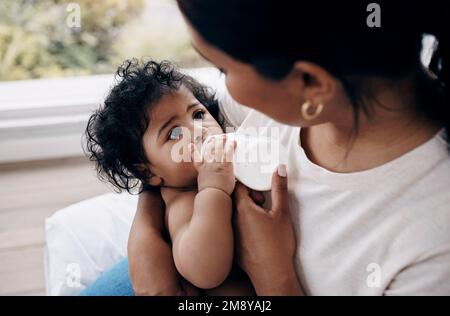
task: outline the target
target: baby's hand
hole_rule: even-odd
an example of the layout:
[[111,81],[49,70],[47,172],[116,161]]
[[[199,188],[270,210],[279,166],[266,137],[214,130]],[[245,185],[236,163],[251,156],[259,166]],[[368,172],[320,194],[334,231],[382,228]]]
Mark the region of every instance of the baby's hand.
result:
[[227,138],[225,134],[222,138],[213,138],[209,139],[202,153],[193,143],[190,144],[191,156],[193,158],[194,166],[198,172],[198,190],[200,191],[208,187],[220,189],[230,195],[233,191],[235,186],[235,180],[232,163],[235,149],[237,145],[235,141],[231,142],[227,142]]

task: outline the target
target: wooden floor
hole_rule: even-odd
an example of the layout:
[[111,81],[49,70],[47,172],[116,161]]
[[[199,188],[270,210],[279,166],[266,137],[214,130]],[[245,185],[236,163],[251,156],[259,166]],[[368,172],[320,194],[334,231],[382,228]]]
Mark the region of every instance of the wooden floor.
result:
[[45,295],[43,264],[44,227],[44,219],[52,214],[57,210],[81,200],[105,193],[111,190],[97,179],[91,164],[84,158],[71,158],[58,160],[0,165],[0,295]]

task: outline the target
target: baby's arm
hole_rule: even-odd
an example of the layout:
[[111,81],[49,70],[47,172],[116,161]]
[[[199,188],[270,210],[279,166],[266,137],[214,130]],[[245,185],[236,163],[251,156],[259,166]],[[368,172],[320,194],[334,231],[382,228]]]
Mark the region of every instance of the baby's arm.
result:
[[[199,190],[197,194],[193,193],[163,194],[169,214],[169,226],[172,226],[173,254],[176,267],[182,276],[199,288],[210,289],[219,286],[227,277],[232,267],[234,250],[233,243],[233,232],[231,219],[232,215],[232,201],[230,196],[233,191],[235,184],[232,162],[221,162],[204,162],[196,166],[198,171],[198,186]],[[223,149],[224,156],[219,155],[218,159],[232,155],[233,145]]]

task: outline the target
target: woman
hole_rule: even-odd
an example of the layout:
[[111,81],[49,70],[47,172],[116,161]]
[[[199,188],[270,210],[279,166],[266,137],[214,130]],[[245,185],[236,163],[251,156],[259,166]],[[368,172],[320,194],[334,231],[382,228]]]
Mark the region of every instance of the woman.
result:
[[[450,83],[450,6],[448,1],[427,1],[425,5],[379,0],[381,12],[367,12],[367,1],[297,1],[284,4],[267,0],[178,0],[178,4],[188,23],[194,46],[201,54],[224,72],[229,93],[236,101],[267,115],[265,120],[256,111],[249,114],[260,118],[252,120],[262,127],[274,124],[269,118],[283,124],[290,138],[287,144],[297,158],[289,161],[287,178],[283,166],[274,177],[272,210],[263,210],[254,200],[256,195],[241,184],[235,191],[238,258],[241,266],[248,275],[259,295],[412,295],[431,294],[450,295],[450,195],[450,159],[448,148],[450,129],[450,102],[448,94]],[[136,294],[167,294],[184,293],[171,263],[163,257],[154,255],[146,257],[135,255],[138,244],[147,242],[158,253],[170,253],[170,248],[162,240],[157,217],[143,211],[156,198],[144,193],[141,199],[129,246],[131,279]],[[424,33],[434,34],[439,42],[428,70],[422,66],[420,59],[422,37]],[[140,229],[137,222],[153,221],[155,229]],[[379,19],[380,27],[370,27],[369,18]],[[163,277],[174,282],[159,282]]]

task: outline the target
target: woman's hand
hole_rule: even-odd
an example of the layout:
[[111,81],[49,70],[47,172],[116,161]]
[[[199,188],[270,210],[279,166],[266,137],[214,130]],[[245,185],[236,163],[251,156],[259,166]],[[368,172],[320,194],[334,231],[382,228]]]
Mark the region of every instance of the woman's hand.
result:
[[133,290],[137,296],[173,296],[196,295],[196,291],[194,287],[180,277],[174,265],[170,246],[160,237],[147,235],[140,238],[131,239],[129,246],[129,272]]
[[288,183],[285,166],[280,166],[273,176],[272,181],[272,206],[271,210],[265,210],[253,201],[254,192],[238,182],[234,195],[236,207],[235,226],[236,239],[235,243],[238,261],[243,270],[248,274],[258,295],[301,295],[302,291],[295,272],[293,261],[296,248],[296,244],[289,211],[288,188]]

